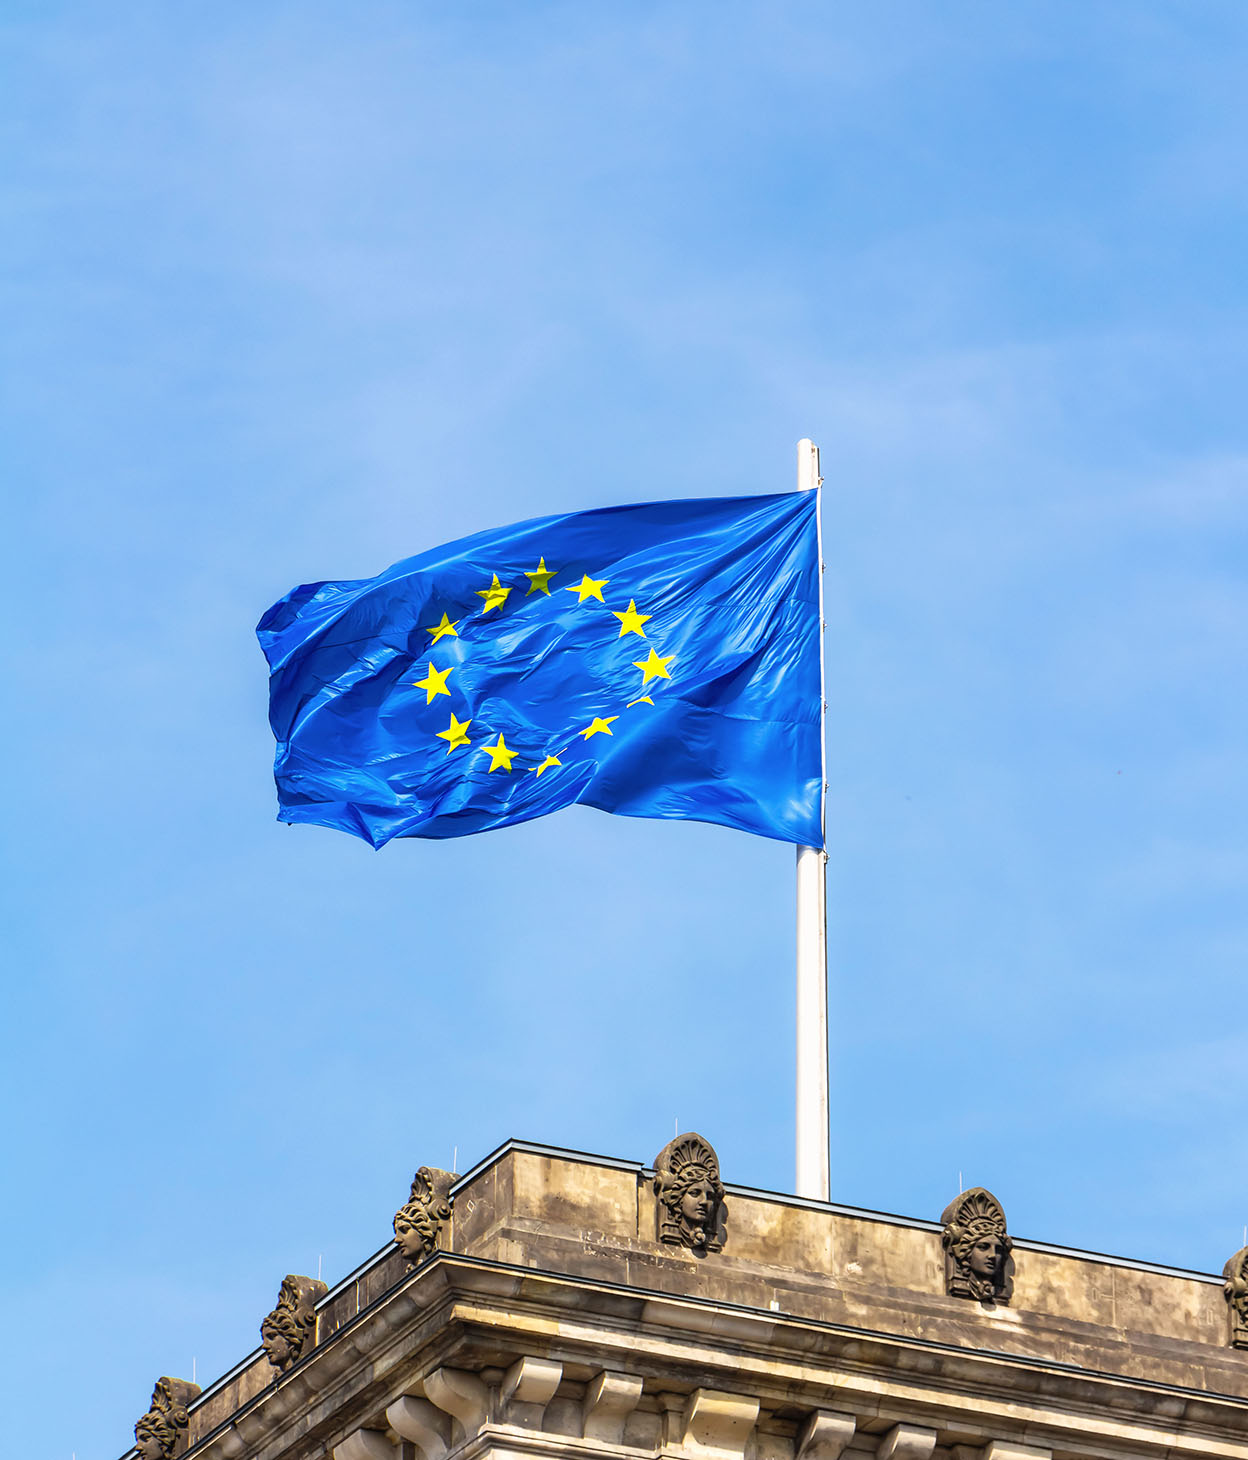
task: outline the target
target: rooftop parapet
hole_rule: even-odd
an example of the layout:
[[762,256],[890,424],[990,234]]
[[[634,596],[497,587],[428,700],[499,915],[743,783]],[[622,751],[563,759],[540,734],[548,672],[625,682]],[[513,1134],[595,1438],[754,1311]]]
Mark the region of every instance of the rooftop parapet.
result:
[[1226,1279],[1009,1237],[1001,1204],[980,1188],[954,1198],[941,1225],[725,1184],[710,1144],[692,1134],[668,1145],[651,1167],[512,1140],[462,1177],[421,1168],[393,1241],[316,1302],[314,1338],[283,1371],[259,1350],[189,1404],[184,1453],[208,1460],[442,1460],[463,1448],[467,1460],[493,1449],[557,1455],[686,1456],[701,1460],[859,1460],[978,1460],[1046,1460],[1050,1456],[1248,1456],[1248,1353],[1231,1345]]

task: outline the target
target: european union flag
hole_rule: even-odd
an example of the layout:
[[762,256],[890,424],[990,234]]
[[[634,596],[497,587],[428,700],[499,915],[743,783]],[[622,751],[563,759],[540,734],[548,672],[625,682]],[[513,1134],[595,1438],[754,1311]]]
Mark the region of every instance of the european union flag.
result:
[[657,502],[540,518],[480,534],[406,559],[374,578],[299,586],[266,613],[256,630],[271,668],[270,721],[278,743],[275,767],[281,820],[340,828],[379,846],[397,836],[448,838],[505,826],[580,803],[631,816],[703,820],[799,844],[821,845],[821,695],[817,492]]

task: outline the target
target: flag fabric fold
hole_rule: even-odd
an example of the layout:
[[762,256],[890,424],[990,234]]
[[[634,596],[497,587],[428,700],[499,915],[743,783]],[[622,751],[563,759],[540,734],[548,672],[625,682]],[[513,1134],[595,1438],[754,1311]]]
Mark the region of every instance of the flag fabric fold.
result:
[[623,815],[707,821],[798,844],[821,845],[821,702],[817,492],[763,496],[656,502],[540,518],[486,532],[408,558],[372,579],[300,585],[266,612],[256,631],[270,665],[270,720],[277,743],[275,770],[281,819],[347,830],[378,847],[395,837],[447,838],[514,824],[579,802]]

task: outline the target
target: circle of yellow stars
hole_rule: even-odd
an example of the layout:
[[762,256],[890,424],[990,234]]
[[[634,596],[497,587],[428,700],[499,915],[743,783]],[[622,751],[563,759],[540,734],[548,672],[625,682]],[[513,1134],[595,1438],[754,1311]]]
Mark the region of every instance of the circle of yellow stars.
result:
[[[647,689],[652,680],[671,680],[670,666],[678,656],[661,656],[647,638],[645,626],[654,616],[640,612],[631,597],[625,610],[609,610],[619,622],[618,639],[633,634],[646,641],[647,657],[631,662],[642,673],[641,694],[626,703],[626,710],[640,704],[655,704]],[[493,744],[483,741],[476,748],[490,758],[489,772],[528,769],[538,777],[564,763],[553,753],[531,767],[514,764],[520,752],[506,745],[504,734],[499,732]],[[426,707],[440,695],[452,696],[447,681],[457,666],[449,665],[440,669],[428,658],[424,678],[413,681],[413,687],[424,690]],[[468,733],[473,719],[460,720],[452,710],[448,727],[434,734],[447,743],[447,757],[459,749],[470,749],[473,743]],[[503,607],[514,587],[501,582],[498,573],[492,573],[490,584],[474,592],[482,601],[482,618]],[[580,583],[563,586],[563,591],[576,594],[578,606],[592,600],[607,606],[602,591],[611,582],[607,577],[596,579],[583,572]],[[522,570],[528,584],[524,597],[537,593],[551,597],[550,583],[561,570],[548,568],[542,555],[535,570]],[[464,618],[453,620],[444,611],[438,624],[427,626],[430,653],[442,639],[459,637],[458,630]],[[614,735],[611,726],[621,717],[617,715],[595,716],[588,725],[574,733],[587,742],[597,734]]]

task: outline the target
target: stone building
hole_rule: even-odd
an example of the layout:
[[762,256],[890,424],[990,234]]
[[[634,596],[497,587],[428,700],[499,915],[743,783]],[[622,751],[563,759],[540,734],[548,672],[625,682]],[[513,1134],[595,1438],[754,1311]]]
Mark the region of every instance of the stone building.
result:
[[689,1134],[667,1146],[652,1167],[511,1141],[463,1177],[422,1169],[395,1221],[396,1240],[332,1289],[289,1274],[264,1325],[264,1346],[205,1391],[163,1377],[129,1455],[160,1460],[539,1460],[1070,1460],[1248,1456],[1248,1250],[1235,1255],[1224,1279],[1010,1238],[998,1203],[984,1190],[958,1194],[939,1221],[912,1220],[723,1184],[710,1145]]

